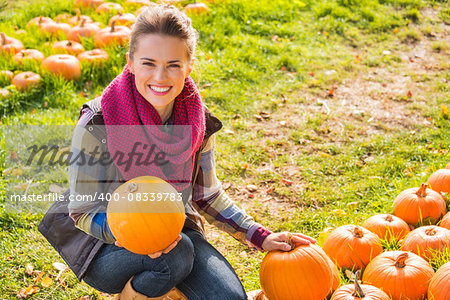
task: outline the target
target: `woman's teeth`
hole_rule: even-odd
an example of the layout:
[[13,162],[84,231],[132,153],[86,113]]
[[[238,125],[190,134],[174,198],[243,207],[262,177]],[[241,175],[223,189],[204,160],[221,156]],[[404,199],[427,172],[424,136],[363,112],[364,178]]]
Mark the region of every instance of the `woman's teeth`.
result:
[[150,88],[155,91],[161,93],[168,91],[171,88],[169,87],[165,87],[165,88],[153,86],[150,85]]

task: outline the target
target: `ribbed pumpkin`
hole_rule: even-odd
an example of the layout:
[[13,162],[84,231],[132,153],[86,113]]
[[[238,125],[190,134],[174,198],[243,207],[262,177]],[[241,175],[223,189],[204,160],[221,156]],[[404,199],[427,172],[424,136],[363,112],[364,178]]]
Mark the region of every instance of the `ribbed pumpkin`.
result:
[[104,28],[97,32],[94,40],[96,47],[102,48],[103,47],[109,46],[114,44],[123,45],[127,44],[129,40],[131,32],[129,28],[125,26],[116,26],[114,21],[110,27]]
[[186,4],[185,10],[186,14],[199,14],[208,12],[209,8],[208,7],[205,3],[192,3],[187,5]]
[[435,172],[429,177],[428,182],[430,186],[430,188],[437,192],[442,192],[449,193],[450,195],[450,168],[445,168],[447,169],[440,169]]
[[[110,228],[114,236],[119,243],[129,251],[139,254],[151,254],[166,248],[177,239],[183,227],[185,220],[185,213],[183,201],[178,200],[178,194],[175,188],[170,184],[159,178],[151,176],[141,176],[128,181],[117,188],[112,195],[107,208],[107,220]],[[156,200],[161,199],[160,194],[163,198],[159,201]],[[167,199],[165,195],[169,195]],[[155,195],[154,200],[152,195]]]
[[8,70],[1,70],[0,73],[0,79],[8,79],[10,83],[14,76],[13,72],[12,72]]
[[330,292],[330,294],[331,294],[338,289],[341,284],[340,272],[339,271],[337,267],[329,257],[327,256],[331,271],[332,271],[332,288]]
[[73,41],[80,42],[82,37],[94,37],[100,30],[98,23],[89,23],[84,19],[83,18],[80,24],[81,25],[77,25],[71,28],[68,33],[68,39]]
[[278,250],[270,251],[264,258],[261,264],[260,273],[260,283],[265,295],[271,300],[294,300],[298,299],[307,300],[325,299],[332,287],[333,276],[329,263],[328,258],[323,250],[318,246],[314,244],[308,245],[297,245],[291,250],[286,252]]
[[401,219],[393,215],[387,214],[379,214],[371,217],[364,221],[365,222],[361,225],[365,228],[378,235],[379,239],[394,240],[400,240],[410,232],[410,229],[407,223]]
[[29,71],[25,72],[23,72],[18,74],[13,78],[12,83],[18,90],[23,91],[28,90],[34,88],[38,86],[41,80],[41,79],[40,75]]
[[56,54],[58,55],[53,55],[46,58],[42,63],[42,67],[53,74],[61,76],[68,80],[73,80],[78,79],[81,75],[81,66],[79,60],[74,56],[66,54]]
[[104,0],[75,0],[75,5],[79,7],[91,7],[95,8],[104,3]]
[[420,188],[411,188],[404,191],[399,194],[394,201],[393,206],[393,214],[402,219],[407,223],[415,227],[422,225],[434,225],[446,212],[446,204],[444,198],[438,193],[433,190],[427,188],[427,184],[422,184]]
[[14,38],[6,36],[6,34],[2,32],[0,34],[0,53],[4,52],[9,54],[14,55],[20,51],[24,48],[23,44],[18,40]]
[[104,13],[119,12],[123,12],[123,8],[120,4],[111,2],[107,2],[100,4],[96,9],[96,13],[100,14]]
[[68,24],[59,22],[59,18],[56,22],[50,22],[41,24],[40,28],[42,32],[48,35],[53,36],[57,36],[61,34],[63,34],[67,35],[72,27]]
[[402,250],[407,251],[411,251],[425,259],[429,260],[437,253],[442,252],[446,249],[450,250],[450,230],[442,227],[432,225],[430,226],[426,226],[420,227],[410,232],[405,238],[402,242]]
[[14,55],[13,59],[18,63],[21,64],[27,62],[33,61],[41,63],[45,58],[44,54],[41,52],[35,49],[24,49]]
[[428,290],[428,300],[446,300],[450,299],[450,262],[448,262],[440,267],[432,278]]
[[323,247],[324,250],[327,254],[336,264],[339,268],[358,269],[362,269],[376,256],[383,251],[380,239],[377,235],[362,227],[353,225],[345,225],[337,228],[332,231],[325,240]]
[[354,300],[358,299],[373,300],[390,300],[389,296],[384,292],[378,288],[371,285],[364,284],[360,285],[358,281],[359,277],[359,270],[358,270],[355,277],[354,284],[345,285],[336,290],[330,300]]
[[107,52],[101,49],[92,49],[94,50],[86,51],[81,53],[76,57],[81,61],[79,62],[84,62],[93,65],[97,65],[97,66],[101,65],[107,61],[109,57]]
[[67,23],[73,26],[81,24],[82,21],[85,20],[84,22],[87,23],[91,23],[93,22],[91,18],[89,16],[85,15],[81,15],[80,9],[77,8],[75,11],[76,11],[76,15],[72,17],[67,20]]
[[394,300],[422,300],[426,296],[430,280],[434,274],[432,267],[422,258],[414,253],[401,251],[387,251],[374,258],[367,266],[363,274],[363,282],[372,285],[381,289],[389,295]]
[[68,54],[76,56],[77,55],[84,51],[84,47],[80,43],[73,41],[69,40],[66,40],[62,41],[57,41],[52,44],[52,47],[55,52],[58,53]]
[[118,13],[118,14],[112,17],[108,23],[110,27],[114,21],[116,25],[121,25],[126,26],[130,28],[136,21],[136,16],[130,13]]
[[439,226],[447,229],[450,230],[450,212],[448,212],[442,219],[439,224]]

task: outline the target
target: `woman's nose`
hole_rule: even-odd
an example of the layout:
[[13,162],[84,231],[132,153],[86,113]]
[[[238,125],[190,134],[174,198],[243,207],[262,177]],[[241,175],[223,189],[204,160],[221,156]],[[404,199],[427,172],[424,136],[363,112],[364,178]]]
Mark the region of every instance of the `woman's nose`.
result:
[[156,71],[155,78],[158,82],[162,82],[166,79],[167,75],[167,72],[165,68],[163,67],[158,67]]

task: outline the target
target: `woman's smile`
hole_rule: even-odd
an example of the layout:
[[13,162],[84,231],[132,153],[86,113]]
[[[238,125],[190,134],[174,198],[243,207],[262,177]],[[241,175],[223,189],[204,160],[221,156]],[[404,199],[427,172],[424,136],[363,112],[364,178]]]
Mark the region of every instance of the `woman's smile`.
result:
[[162,86],[152,85],[148,85],[148,86],[153,93],[154,94],[158,96],[163,96],[169,93],[169,92],[172,88],[172,86]]

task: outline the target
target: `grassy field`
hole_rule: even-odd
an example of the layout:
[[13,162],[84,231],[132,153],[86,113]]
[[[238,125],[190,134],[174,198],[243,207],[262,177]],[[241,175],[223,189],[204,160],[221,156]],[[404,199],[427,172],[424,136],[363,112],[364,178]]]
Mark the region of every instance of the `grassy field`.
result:
[[[216,155],[218,175],[231,197],[260,223],[275,231],[287,230],[309,234],[322,242],[327,228],[348,224],[360,224],[371,215],[391,211],[393,199],[404,189],[419,186],[434,171],[445,166],[450,160],[450,125],[449,121],[450,97],[450,7],[447,1],[395,0],[283,0],[275,1],[217,0],[211,3],[209,14],[192,16],[194,26],[199,32],[200,38],[194,77],[209,108],[223,121],[225,128],[217,137]],[[28,297],[34,299],[103,299],[108,297],[79,282],[71,272],[65,272],[56,280],[58,272],[52,264],[63,261],[36,229],[42,215],[37,213],[11,214],[4,211],[5,189],[11,179],[2,176],[0,227],[0,297],[14,300],[19,291],[32,285],[39,272],[27,274],[26,266],[30,264],[54,281],[48,286],[36,283],[41,290]],[[125,48],[115,47],[107,49],[111,59],[101,68],[83,67],[83,74],[77,82],[68,82],[44,73],[38,64],[20,66],[9,57],[1,56],[0,70],[34,70],[43,76],[42,88],[25,93],[17,92],[4,78],[0,78],[0,87],[7,87],[12,94],[7,98],[0,98],[2,108],[1,125],[72,125],[76,123],[80,105],[99,94],[110,80],[120,72],[125,62]],[[35,29],[25,26],[30,19],[42,15],[54,18],[58,13],[75,13],[74,1],[62,0],[47,1],[34,0],[19,2],[10,1],[0,14],[0,32],[20,39],[26,47],[41,50],[46,56],[52,53],[48,38]],[[231,237],[208,225],[208,238],[231,262],[248,291],[259,288],[258,268],[264,254],[249,249],[235,241]],[[434,259],[432,263],[435,269],[450,259],[449,251]],[[89,10],[83,12],[104,25],[108,17]],[[2,149],[0,155],[3,170],[9,154]],[[93,41],[88,39],[82,42],[86,49],[93,49]],[[398,249],[398,245],[386,244],[386,249]],[[250,184],[256,186],[256,190],[247,188]],[[181,1],[182,6],[194,1]],[[2,136],[2,146],[8,137]]]

